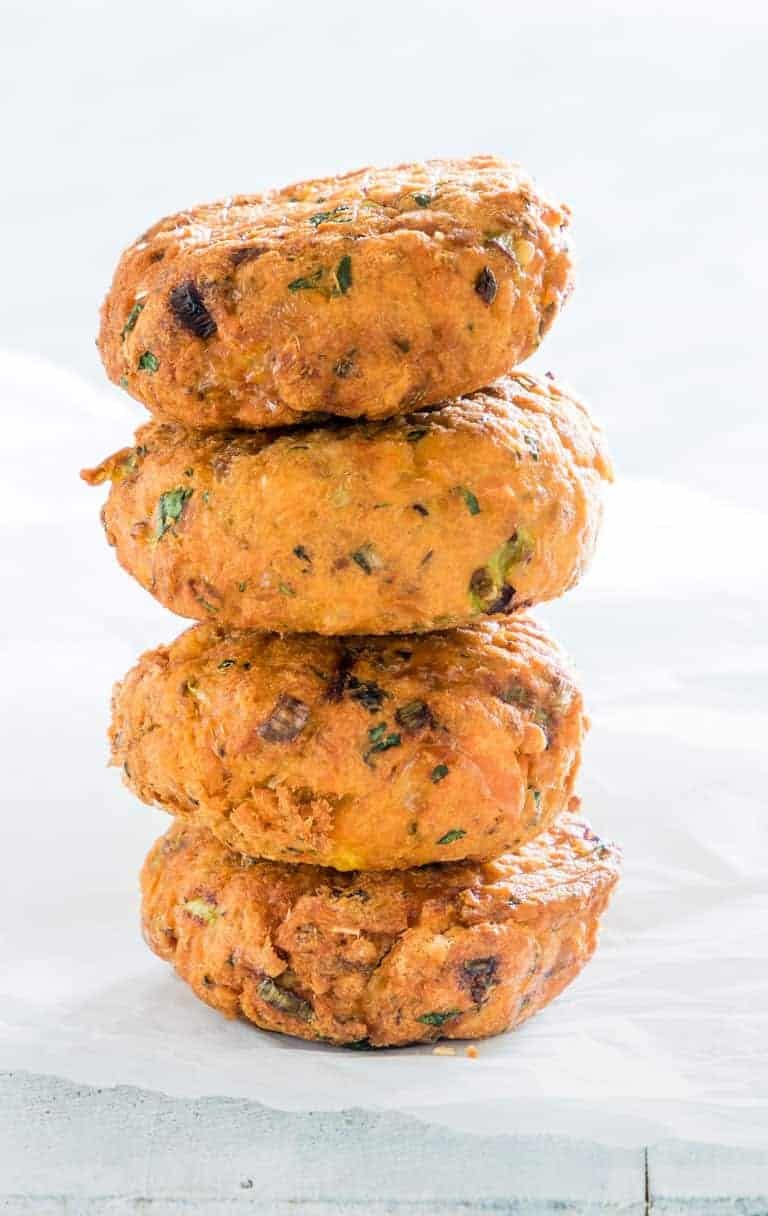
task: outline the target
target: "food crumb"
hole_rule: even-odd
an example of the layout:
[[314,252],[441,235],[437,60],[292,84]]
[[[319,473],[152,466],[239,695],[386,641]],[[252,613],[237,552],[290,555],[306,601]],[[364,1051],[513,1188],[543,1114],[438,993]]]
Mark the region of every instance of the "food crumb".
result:
[[479,1057],[479,1053],[478,1049],[474,1044],[470,1044],[465,1048],[465,1053],[468,1058],[475,1059]]
[[453,1056],[457,1053],[454,1047],[446,1045],[439,1045],[433,1048],[433,1053],[431,1054],[442,1056]]

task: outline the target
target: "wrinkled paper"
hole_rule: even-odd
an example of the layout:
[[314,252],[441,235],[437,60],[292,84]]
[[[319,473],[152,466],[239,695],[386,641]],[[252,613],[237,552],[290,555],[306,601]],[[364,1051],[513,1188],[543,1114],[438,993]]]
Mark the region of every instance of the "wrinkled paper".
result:
[[768,1068],[766,1044],[766,812],[768,715],[766,614],[768,517],[677,485],[625,478],[611,491],[599,556],[581,588],[539,612],[578,661],[593,719],[581,785],[585,812],[599,831],[624,845],[626,873],[605,921],[598,955],[571,988],[522,1030],[479,1044],[479,1058],[435,1056],[429,1047],[362,1053],[298,1043],[226,1020],[204,1007],[142,943],[138,928],[137,873],[145,852],[169,820],[136,802],[105,763],[109,689],[144,649],[171,638],[184,627],[119,570],[98,526],[100,494],[78,482],[78,470],[128,442],[143,413],[118,392],[98,392],[69,373],[27,357],[7,354],[0,359],[4,414],[0,523],[4,572],[2,655],[3,881],[0,1068],[56,1074],[84,1084],[144,1086],[174,1095],[247,1097],[283,1109],[395,1108],[468,1130],[557,1133],[632,1145],[670,1136],[752,1145],[765,1142]]

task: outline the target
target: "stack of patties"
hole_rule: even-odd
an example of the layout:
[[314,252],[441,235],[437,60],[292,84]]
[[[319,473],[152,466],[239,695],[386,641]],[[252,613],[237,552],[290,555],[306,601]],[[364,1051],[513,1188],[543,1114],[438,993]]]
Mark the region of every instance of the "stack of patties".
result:
[[510,371],[535,350],[572,286],[565,209],[544,201],[520,167],[490,156],[365,171],[196,208],[161,221],[123,255],[103,310],[100,346],[107,372],[155,415],[129,447],[84,476],[112,485],[102,518],[124,568],[173,612],[202,622],[142,658],[113,694],[112,757],[139,798],[172,813],[175,823],[149,854],[141,877],[146,940],[209,1005],[270,1030],[333,1043],[384,1045],[492,1035],[526,1020],[573,979],[594,950],[599,919],[618,877],[618,850],[597,837],[579,813],[574,789],[587,722],[577,680],[564,654],[526,609],[572,587],[591,556],[600,520],[602,482],[611,476],[600,433],[583,404],[551,380]]

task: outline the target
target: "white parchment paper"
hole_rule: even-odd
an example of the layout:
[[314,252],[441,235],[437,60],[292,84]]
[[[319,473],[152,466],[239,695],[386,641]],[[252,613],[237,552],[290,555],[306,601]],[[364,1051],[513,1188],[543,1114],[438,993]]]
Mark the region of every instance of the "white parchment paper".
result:
[[560,1000],[518,1032],[481,1044],[479,1059],[434,1056],[429,1048],[363,1054],[305,1045],[225,1021],[202,1005],[139,940],[136,875],[145,851],[169,821],[135,801],[105,765],[109,689],[142,651],[184,628],[119,570],[98,526],[99,493],[78,483],[77,470],[128,442],[143,413],[115,392],[96,393],[66,372],[21,356],[0,356],[0,389],[4,414],[0,514],[3,575],[1,661],[3,915],[0,919],[0,1068],[55,1073],[87,1084],[136,1084],[178,1095],[240,1095],[282,1108],[394,1107],[470,1130],[547,1131],[634,1145],[669,1135],[745,1144],[765,1143],[768,1079],[766,976],[766,832],[768,644],[766,618],[768,514],[743,509],[673,484],[626,480],[612,490],[599,558],[583,587],[541,613],[576,656],[594,718],[582,783],[585,811],[600,831],[623,843],[627,865],[594,962]]

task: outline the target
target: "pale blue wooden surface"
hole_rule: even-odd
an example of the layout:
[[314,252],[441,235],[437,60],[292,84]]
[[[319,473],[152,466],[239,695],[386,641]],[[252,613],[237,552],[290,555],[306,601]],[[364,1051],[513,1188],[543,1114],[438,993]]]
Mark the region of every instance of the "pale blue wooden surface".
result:
[[665,1144],[637,1150],[611,1148],[562,1138],[465,1135],[390,1112],[290,1113],[235,1099],[178,1100],[128,1087],[98,1090],[54,1078],[4,1073],[0,1077],[0,1213],[120,1215],[149,1211],[155,1216],[220,1216],[248,1211],[313,1216],[386,1216],[456,1216],[489,1211],[534,1216],[555,1214],[646,1216],[652,1212],[672,1216],[768,1216],[768,1161],[760,1152],[684,1144]]

